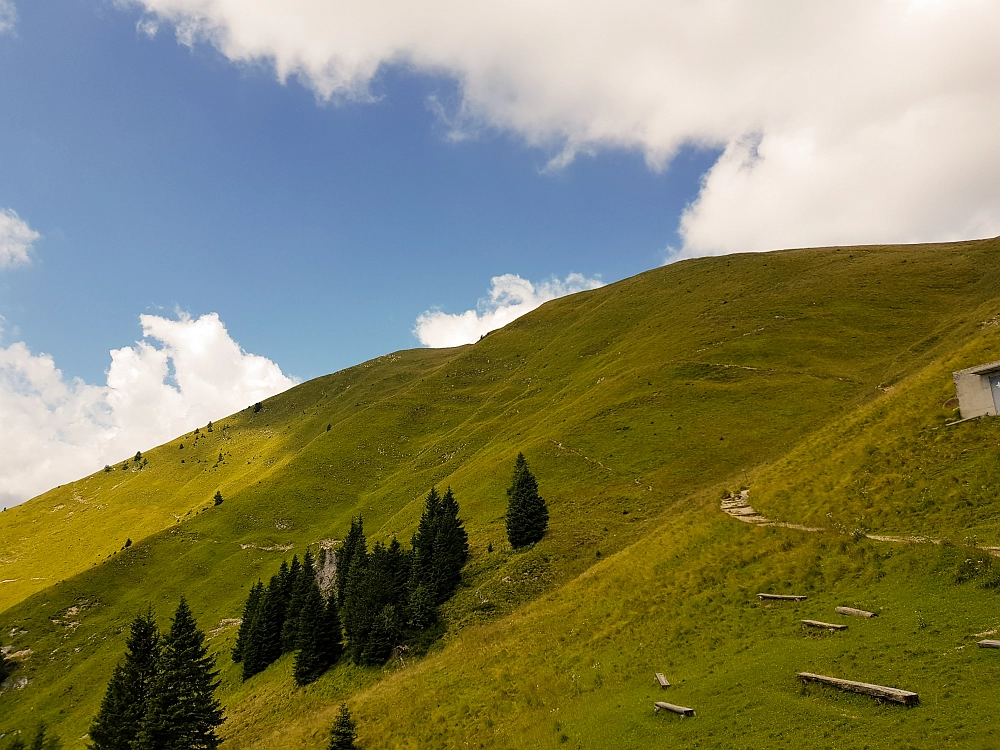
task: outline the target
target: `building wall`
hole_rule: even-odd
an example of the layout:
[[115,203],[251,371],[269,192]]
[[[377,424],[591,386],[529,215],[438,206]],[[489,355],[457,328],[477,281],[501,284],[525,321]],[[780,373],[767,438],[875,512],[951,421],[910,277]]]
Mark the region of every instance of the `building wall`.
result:
[[960,409],[961,418],[966,419],[986,415],[997,415],[993,400],[989,380],[989,374],[981,374],[973,371],[979,368],[971,368],[968,370],[964,370],[953,373]]

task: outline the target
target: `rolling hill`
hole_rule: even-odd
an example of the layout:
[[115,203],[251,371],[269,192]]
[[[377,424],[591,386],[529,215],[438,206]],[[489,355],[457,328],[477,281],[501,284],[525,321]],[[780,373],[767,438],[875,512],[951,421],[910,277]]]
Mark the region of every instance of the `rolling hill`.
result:
[[[185,594],[219,657],[226,748],[321,748],[341,700],[349,701],[365,747],[646,747],[661,741],[689,747],[768,747],[793,742],[806,747],[994,747],[991,688],[1000,673],[998,653],[974,648],[976,635],[1000,628],[990,546],[1000,546],[1000,504],[995,495],[1000,426],[989,418],[955,426],[950,371],[993,359],[1000,350],[1000,240],[941,245],[829,248],[698,259],[663,267],[594,291],[556,300],[468,347],[394,353],[307,383],[148,452],[0,513],[0,641],[18,653],[19,668],[0,696],[0,732],[29,731],[43,718],[68,747],[80,747],[134,615],[151,603],[162,623]],[[445,606],[442,638],[423,656],[369,670],[342,664],[305,690],[293,687],[288,656],[244,684],[227,655],[248,588],[296,552],[344,537],[351,517],[363,512],[370,541],[410,538],[431,485],[453,487],[466,521],[472,552],[459,593]],[[527,455],[551,511],[548,536],[528,551],[512,552],[504,536],[505,489],[517,452]],[[797,683],[795,671],[827,673],[919,691],[922,705],[908,710]],[[748,486],[754,506],[771,519],[824,529],[814,532],[739,523],[719,510],[721,496]],[[830,619],[837,604],[861,605],[881,615],[834,634],[804,632],[800,618]],[[694,721],[652,713],[655,671],[668,673],[671,700],[697,709]],[[756,592],[807,593],[802,604],[763,605]]]

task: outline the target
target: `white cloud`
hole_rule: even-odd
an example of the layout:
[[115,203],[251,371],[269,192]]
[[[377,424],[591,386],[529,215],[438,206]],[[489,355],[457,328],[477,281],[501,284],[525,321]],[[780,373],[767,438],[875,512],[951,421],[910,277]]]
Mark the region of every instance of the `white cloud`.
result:
[[456,314],[450,314],[440,311],[426,311],[418,317],[413,333],[423,345],[435,348],[451,347],[475,342],[486,333],[499,328],[553,299],[577,292],[601,287],[603,282],[596,278],[587,278],[579,274],[571,273],[564,280],[552,279],[537,285],[514,274],[506,274],[492,278],[490,290],[487,297],[480,300],[476,309]]
[[10,506],[57,485],[71,481],[161,443],[293,386],[296,381],[284,375],[276,364],[263,357],[244,352],[230,336],[216,313],[193,319],[183,315],[177,320],[142,314],[143,342],[112,351],[106,385],[93,385],[64,377],[49,354],[33,354],[23,342],[0,348],[0,504]]
[[0,34],[8,33],[12,33],[15,27],[17,19],[17,13],[16,8],[12,0],[0,0]]
[[[34,230],[11,209],[0,209],[0,269],[10,266],[29,264],[31,260],[30,255],[34,242],[40,238],[40,234]],[[0,30],[2,30],[3,16],[2,4],[0,7]]]
[[622,0],[584,3],[555,0],[486,3],[463,0],[284,0],[117,0],[173,25],[183,43],[210,42],[235,62],[270,62],[281,81],[296,75],[323,98],[364,98],[380,66],[397,64],[455,79],[463,98],[448,122],[510,130],[555,153],[553,169],[569,161],[575,153],[610,147],[641,150],[653,168],[663,167],[684,144],[711,145],[725,150],[681,224],[685,255],[859,241],[939,240],[1000,233],[1000,142],[992,131],[1000,110],[1000,4],[992,0],[833,0],[809,2],[798,0]]

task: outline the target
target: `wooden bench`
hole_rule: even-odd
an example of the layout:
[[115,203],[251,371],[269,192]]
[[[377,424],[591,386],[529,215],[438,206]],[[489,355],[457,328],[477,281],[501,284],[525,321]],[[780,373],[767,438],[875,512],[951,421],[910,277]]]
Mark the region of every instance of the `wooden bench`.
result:
[[847,629],[848,625],[827,623],[808,619],[805,619],[801,622],[806,626],[838,631]]
[[655,673],[655,677],[661,688],[665,689],[671,686],[669,682],[666,678],[664,674],[660,673]]
[[681,715],[681,717],[693,717],[696,712],[692,709],[664,702],[654,702],[654,714],[660,710],[666,710]]
[[778,594],[758,593],[757,595],[760,601],[768,600],[789,601],[802,601],[808,598],[804,595],[784,595]]
[[878,613],[875,613],[849,607],[839,606],[835,608],[836,612],[843,615],[871,618],[878,617]]
[[984,640],[977,643],[980,648],[1000,648],[1000,640]]
[[812,681],[830,685],[846,691],[864,694],[882,700],[888,700],[910,706],[916,705],[919,701],[919,697],[917,693],[909,691],[866,683],[836,678],[809,673],[797,673],[797,676],[804,682]]

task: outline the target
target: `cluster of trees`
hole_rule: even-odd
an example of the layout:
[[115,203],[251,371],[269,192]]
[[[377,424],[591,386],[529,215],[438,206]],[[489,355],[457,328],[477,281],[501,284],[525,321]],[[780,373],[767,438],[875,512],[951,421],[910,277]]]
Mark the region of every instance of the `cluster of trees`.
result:
[[540,541],[546,532],[549,516],[546,503],[539,495],[537,481],[529,469],[523,453],[519,453],[517,457],[511,485],[507,488],[508,508],[506,515],[506,525],[508,538],[512,547],[516,549],[522,548]]
[[424,511],[408,551],[394,538],[388,545],[378,542],[369,551],[361,516],[352,519],[350,530],[337,556],[337,586],[325,599],[319,588],[310,551],[300,565],[296,555],[289,566],[285,561],[266,587],[259,581],[251,591],[246,602],[243,619],[232,654],[235,662],[242,662],[244,680],[261,671],[285,653],[295,652],[295,682],[304,685],[318,678],[345,652],[358,665],[384,664],[396,646],[431,626],[436,620],[438,606],[453,594],[461,579],[461,570],[468,557],[468,539],[454,494],[449,488],[442,497],[434,488],[426,497]]
[[301,564],[295,555],[290,566],[283,561],[278,574],[272,577],[266,589],[260,581],[252,588],[245,605],[242,621],[232,653],[233,662],[242,662],[244,680],[262,671],[283,654],[295,651],[294,675],[297,684],[304,685],[315,680],[338,660],[343,650],[338,604],[335,597],[324,599],[318,585],[313,555],[307,550]]
[[450,487],[442,497],[433,487],[425,499],[425,506],[417,531],[412,537],[410,550],[404,550],[396,538],[387,546],[377,542],[368,553],[361,517],[354,520],[338,559],[338,596],[344,603],[344,622],[350,656],[356,664],[375,665],[386,662],[395,646],[417,635],[435,622],[438,607],[454,593],[461,579],[461,570],[468,557],[468,537],[459,515],[459,506]]
[[161,637],[151,611],[139,616],[132,622],[124,660],[116,667],[89,733],[92,750],[173,750],[177,748],[196,750],[213,750],[221,743],[214,729],[223,723],[222,709],[214,694],[218,685],[214,657],[208,654],[204,633],[197,626],[190,609],[183,596],[173,617],[169,633]]

